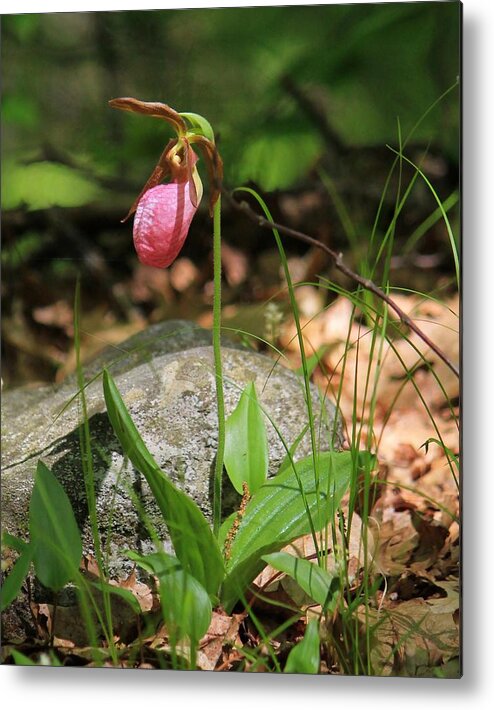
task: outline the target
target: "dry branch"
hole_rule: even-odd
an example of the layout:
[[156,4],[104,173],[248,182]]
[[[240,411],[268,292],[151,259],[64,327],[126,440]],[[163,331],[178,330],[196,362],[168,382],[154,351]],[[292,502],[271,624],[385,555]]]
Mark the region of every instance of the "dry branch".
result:
[[230,192],[223,188],[223,193],[231,206],[237,210],[244,213],[248,218],[262,228],[275,229],[280,233],[306,243],[322,250],[330,257],[336,269],[356,283],[386,303],[397,315],[402,322],[412,331],[444,362],[455,375],[459,378],[459,368],[416,324],[395,302],[395,301],[371,280],[361,276],[348,267],[344,262],[342,253],[338,253],[322,242],[302,232],[290,228],[275,222],[271,222],[261,215],[254,211],[246,201],[237,201]]

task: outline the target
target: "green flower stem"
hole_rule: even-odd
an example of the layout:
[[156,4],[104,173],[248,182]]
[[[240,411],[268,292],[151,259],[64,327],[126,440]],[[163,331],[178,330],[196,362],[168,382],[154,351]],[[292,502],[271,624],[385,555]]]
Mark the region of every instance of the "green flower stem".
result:
[[219,197],[214,207],[213,220],[213,242],[214,276],[213,325],[213,342],[218,418],[218,441],[214,475],[213,496],[213,533],[218,536],[221,523],[222,480],[225,442],[225,415],[221,352],[221,208],[221,198]]

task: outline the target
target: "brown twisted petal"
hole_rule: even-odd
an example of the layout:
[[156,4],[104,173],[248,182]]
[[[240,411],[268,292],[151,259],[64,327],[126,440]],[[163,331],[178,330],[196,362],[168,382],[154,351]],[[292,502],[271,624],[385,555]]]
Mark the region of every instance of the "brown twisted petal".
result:
[[179,135],[187,133],[187,124],[180,114],[167,105],[159,102],[146,102],[130,97],[123,97],[110,100],[109,105],[114,108],[143,114],[158,118],[161,118],[173,125]]
[[177,144],[178,140],[176,139],[171,139],[166,146],[160,157],[160,158],[151,175],[146,182],[138,196],[134,201],[126,216],[120,221],[124,222],[136,211],[138,203],[146,192],[157,185],[164,180],[167,176],[171,174],[170,163],[168,155],[173,147]]
[[213,209],[220,195],[223,176],[223,163],[218,151],[214,143],[205,137],[197,135],[190,139],[190,142],[196,143],[203,153],[207,169],[210,188],[210,195],[209,210],[211,217],[213,214]]

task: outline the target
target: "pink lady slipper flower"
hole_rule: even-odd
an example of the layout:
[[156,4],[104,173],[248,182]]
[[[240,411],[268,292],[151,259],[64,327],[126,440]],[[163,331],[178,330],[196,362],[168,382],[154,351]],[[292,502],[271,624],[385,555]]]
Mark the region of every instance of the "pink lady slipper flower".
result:
[[[135,247],[140,261],[145,264],[165,269],[174,261],[182,248],[192,220],[202,197],[202,185],[196,166],[198,158],[190,144],[195,143],[201,148],[205,158],[211,184],[210,213],[218,197],[222,175],[222,162],[214,143],[214,136],[209,122],[195,114],[180,114],[164,104],[151,102],[144,102],[131,98],[119,98],[109,102],[112,107],[162,118],[173,126],[178,137],[169,141],[149,179],[123,221],[127,219],[135,212],[133,235]],[[166,177],[172,178],[168,183],[161,184]],[[187,126],[185,118],[191,123],[191,128]]]
[[[168,267],[175,259],[181,250],[188,233],[190,225],[202,196],[202,185],[197,170],[194,165],[192,179],[195,185],[196,197],[191,196],[191,183],[187,180],[183,182],[173,181],[166,184],[160,184],[146,191],[139,201],[137,207],[134,220],[133,236],[135,248],[140,261],[144,264],[161,268]],[[197,157],[191,149],[195,163]],[[195,205],[193,199],[197,200]]]

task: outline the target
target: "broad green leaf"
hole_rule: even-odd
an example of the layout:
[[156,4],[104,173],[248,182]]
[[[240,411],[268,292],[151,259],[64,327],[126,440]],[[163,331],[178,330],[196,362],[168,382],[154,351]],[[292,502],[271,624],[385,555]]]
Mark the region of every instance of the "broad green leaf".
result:
[[2,166],[2,182],[5,187],[2,194],[2,209],[12,209],[26,205],[28,210],[45,209],[54,205],[62,207],[74,207],[88,204],[101,195],[101,188],[73,168],[63,165],[46,161],[27,164],[9,161]]
[[13,648],[11,652],[12,653],[12,657],[14,661],[16,666],[37,666],[38,664],[27,656],[21,652]]
[[333,516],[350,483],[354,466],[353,452],[322,452],[318,458],[318,469],[319,479],[316,485],[312,456],[295,463],[295,472],[293,467],[269,480],[260,488],[247,505],[244,516],[231,546],[231,554],[227,564],[227,572],[221,595],[224,608],[229,611],[248,585],[263,567],[262,555],[277,551],[299,536],[320,530]]
[[262,556],[263,560],[277,570],[286,574],[293,578],[306,594],[323,607],[323,611],[327,608],[328,604],[332,601],[334,589],[334,582],[338,582],[338,578],[336,578],[325,569],[318,566],[316,562],[312,562],[285,552],[279,552]]
[[2,546],[9,547],[21,553],[27,548],[29,544],[23,540],[5,531],[2,534]]
[[179,114],[188,121],[193,131],[199,134],[204,136],[214,143],[215,141],[214,132],[210,123],[202,116],[198,114],[189,112],[183,112]]
[[157,576],[158,576],[171,571],[175,571],[182,568],[181,567],[180,561],[174,556],[162,551],[157,552],[144,555],[127,549],[126,553],[128,557],[148,572]]
[[[238,182],[254,181],[265,191],[287,188],[306,174],[311,165],[320,153],[322,145],[319,137],[313,132],[307,132],[295,129],[286,131],[274,131],[268,134],[265,129],[261,135],[251,137],[244,145],[238,168]],[[294,151],[293,146],[298,147]]]
[[61,484],[43,462],[39,461],[37,467],[29,510],[29,522],[30,540],[33,547],[33,560],[37,576],[43,585],[56,592],[77,575],[82,553],[82,544],[79,529],[69,500]]
[[207,631],[211,622],[212,612],[211,600],[206,590],[194,577],[183,570],[166,573],[158,577],[160,584],[160,596],[163,612],[168,629],[176,634],[178,639],[188,636],[193,643],[197,644]]
[[320,668],[320,642],[318,625],[318,621],[314,619],[307,626],[303,640],[298,643],[290,652],[284,670],[285,673],[294,673],[317,674]]
[[225,430],[225,445],[224,462],[229,477],[234,487],[239,494],[243,494],[243,483],[245,482],[251,495],[255,493],[263,484],[266,480],[268,468],[268,447],[266,429],[261,409],[258,401],[254,383],[250,382],[245,388],[235,409],[226,421]]
[[144,443],[131,418],[111,375],[105,370],[103,375],[104,393],[109,417],[123,450],[135,467],[145,476],[166,523],[175,552],[184,569],[199,581],[210,595],[216,595],[224,576],[224,565],[220,549],[208,522],[194,501],[176,487],[160,469]]
[[5,609],[15,600],[19,593],[22,585],[27,575],[33,556],[33,550],[32,546],[26,544],[24,549],[9,574],[5,578],[0,591],[0,612]]
[[13,648],[11,652],[16,666],[44,666],[63,667],[62,663],[55,654],[53,650],[48,653],[41,653],[37,663],[24,654]]
[[161,604],[168,630],[179,639],[188,636],[193,643],[197,643],[204,635],[208,629],[211,621],[212,611],[211,601],[206,590],[194,577],[181,568],[177,558],[164,552],[158,552],[148,555],[128,554],[140,566],[156,575],[159,579]]

